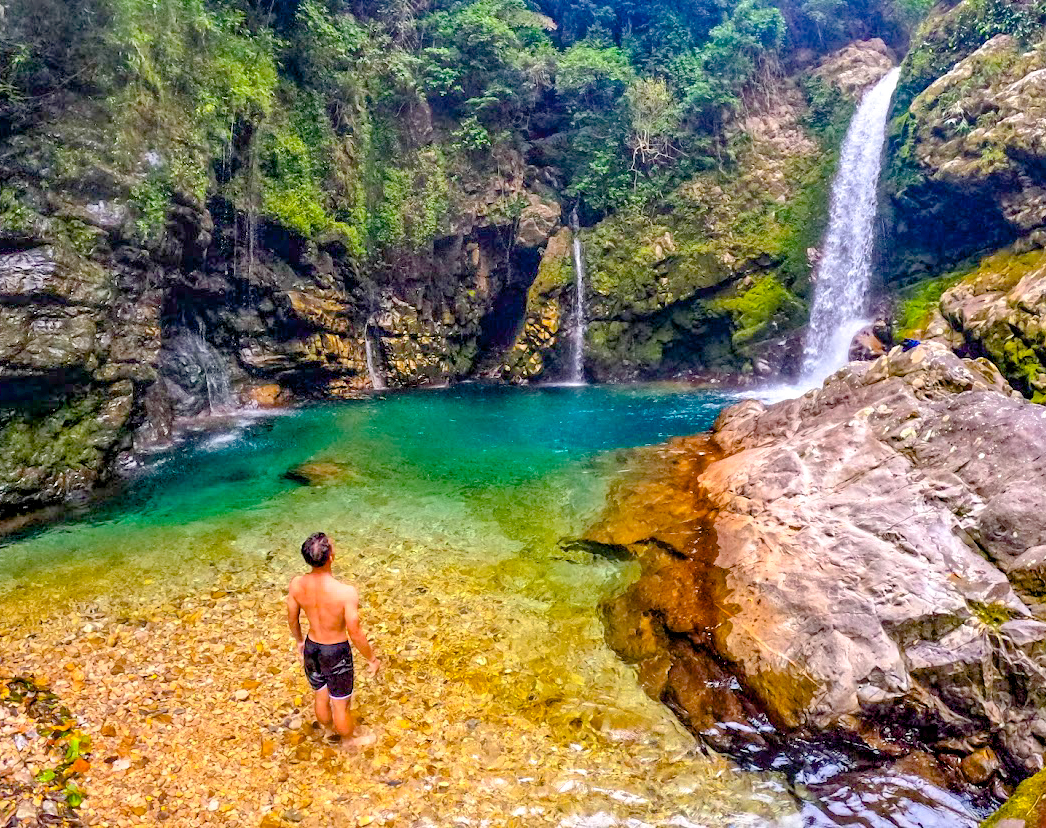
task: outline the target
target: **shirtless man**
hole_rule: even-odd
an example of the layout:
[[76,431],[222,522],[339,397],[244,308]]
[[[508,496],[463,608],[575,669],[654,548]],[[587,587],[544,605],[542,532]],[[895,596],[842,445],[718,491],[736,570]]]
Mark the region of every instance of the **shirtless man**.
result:
[[[345,742],[352,737],[355,725],[351,704],[354,685],[354,672],[352,650],[347,637],[368,661],[368,673],[374,676],[381,666],[360,626],[358,617],[359,597],[356,587],[339,581],[332,575],[332,565],[335,555],[333,544],[324,533],[315,533],[302,544],[302,555],[313,571],[294,578],[290,583],[287,601],[288,623],[302,659],[307,678],[315,693],[315,715],[326,728],[332,725],[337,735]],[[303,639],[299,616],[303,609],[309,621],[309,635]]]

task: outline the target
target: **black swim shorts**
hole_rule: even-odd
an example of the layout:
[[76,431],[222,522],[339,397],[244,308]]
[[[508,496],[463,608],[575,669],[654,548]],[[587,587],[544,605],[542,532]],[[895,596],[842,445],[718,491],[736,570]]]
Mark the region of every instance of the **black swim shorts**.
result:
[[304,667],[307,679],[315,692],[327,687],[331,699],[341,700],[352,696],[354,685],[354,671],[352,651],[348,641],[331,644],[319,644],[306,637],[303,651]]

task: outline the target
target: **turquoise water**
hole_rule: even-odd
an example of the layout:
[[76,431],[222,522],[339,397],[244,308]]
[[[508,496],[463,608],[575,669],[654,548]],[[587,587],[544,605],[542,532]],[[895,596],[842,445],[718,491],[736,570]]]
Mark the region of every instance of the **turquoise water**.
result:
[[287,414],[241,422],[232,430],[192,436],[176,449],[153,458],[122,493],[103,506],[51,528],[8,543],[0,553],[0,579],[19,579],[59,567],[81,570],[85,564],[124,563],[174,572],[187,560],[156,559],[154,544],[170,542],[172,532],[187,535],[237,522],[298,523],[303,510],[318,504],[284,473],[305,461],[338,463],[345,477],[338,487],[321,486],[329,513],[316,516],[316,528],[349,539],[379,528],[419,529],[426,537],[436,533],[481,554],[487,542],[500,549],[505,539],[548,549],[562,537],[580,532],[597,515],[610,474],[608,452],[706,430],[730,398],[720,394],[686,392],[671,388],[555,388],[528,390],[464,386],[453,389],[401,394],[367,401],[315,406]]

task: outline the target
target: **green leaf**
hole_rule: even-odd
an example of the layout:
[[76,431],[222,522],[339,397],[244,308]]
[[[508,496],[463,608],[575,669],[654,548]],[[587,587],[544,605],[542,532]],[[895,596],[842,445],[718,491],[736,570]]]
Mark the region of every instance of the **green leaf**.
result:
[[84,794],[74,783],[70,782],[67,786],[64,791],[65,798],[68,805],[73,808],[79,807],[82,803],[84,799]]
[[78,758],[81,754],[81,738],[78,736],[74,736],[69,741],[66,748],[65,759],[66,762],[71,762]]

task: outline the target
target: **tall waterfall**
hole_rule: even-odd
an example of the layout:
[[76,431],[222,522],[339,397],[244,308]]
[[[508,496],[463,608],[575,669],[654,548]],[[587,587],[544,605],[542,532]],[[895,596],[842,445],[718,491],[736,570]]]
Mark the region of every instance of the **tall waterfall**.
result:
[[371,335],[372,325],[371,321],[368,321],[364,333],[364,338],[366,361],[368,372],[373,390],[385,390],[387,387],[386,383],[378,366]]
[[881,167],[887,117],[900,70],[895,68],[864,95],[848,129],[831,193],[829,226],[824,241],[822,258],[817,268],[814,299],[805,341],[802,369],[802,383],[809,387],[818,385],[847,362],[850,343],[854,335],[867,323],[877,208],[877,188]]
[[585,302],[585,264],[583,247],[579,235],[579,223],[576,206],[571,215],[571,227],[573,231],[573,258],[575,278],[575,293],[574,312],[570,330],[571,352],[570,374],[567,380],[572,384],[581,385],[585,384],[584,369],[584,358],[586,323]]

